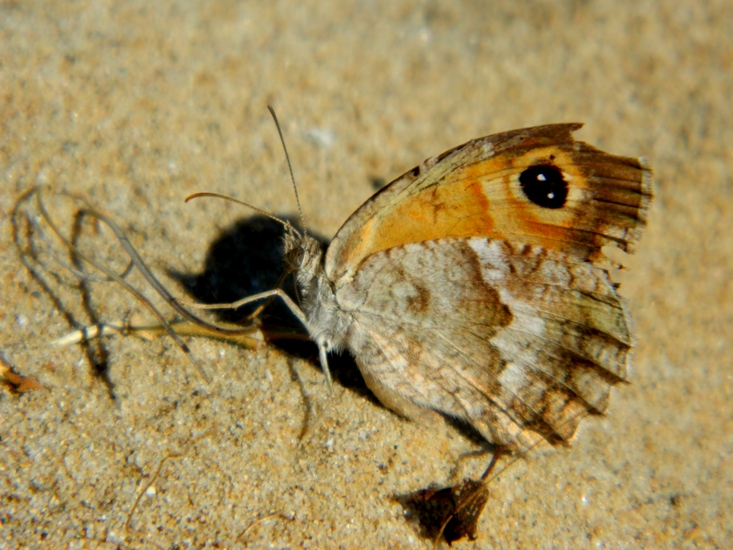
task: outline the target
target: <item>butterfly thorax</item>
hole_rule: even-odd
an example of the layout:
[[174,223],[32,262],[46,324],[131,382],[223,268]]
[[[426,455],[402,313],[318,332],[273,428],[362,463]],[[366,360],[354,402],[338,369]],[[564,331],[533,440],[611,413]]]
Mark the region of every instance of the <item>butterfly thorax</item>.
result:
[[284,240],[284,253],[288,267],[295,272],[301,306],[306,318],[306,327],[310,336],[319,346],[323,346],[328,351],[337,351],[343,348],[347,340],[348,332],[353,321],[352,316],[338,306],[333,288],[325,273],[324,262],[324,248],[319,242],[310,236],[297,233],[292,228],[288,228]]

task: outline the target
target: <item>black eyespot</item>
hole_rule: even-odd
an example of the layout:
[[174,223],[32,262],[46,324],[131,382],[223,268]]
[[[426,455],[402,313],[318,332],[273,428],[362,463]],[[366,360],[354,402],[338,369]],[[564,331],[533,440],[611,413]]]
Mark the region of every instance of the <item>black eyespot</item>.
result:
[[563,207],[566,203],[568,192],[568,184],[563,178],[563,174],[556,166],[547,164],[531,166],[519,175],[519,179],[522,190],[528,199],[539,206],[552,209],[557,209]]

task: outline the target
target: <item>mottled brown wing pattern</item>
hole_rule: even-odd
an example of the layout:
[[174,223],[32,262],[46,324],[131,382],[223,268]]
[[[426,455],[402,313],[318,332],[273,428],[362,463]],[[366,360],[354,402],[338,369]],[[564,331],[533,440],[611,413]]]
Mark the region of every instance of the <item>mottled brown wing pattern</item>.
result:
[[607,406],[611,386],[625,378],[630,344],[629,332],[623,308],[607,273],[591,264],[541,247],[472,238],[441,240],[410,244],[373,254],[361,266],[355,279],[337,289],[337,302],[354,317],[348,343],[369,386],[385,405],[409,417],[419,416],[422,410],[436,410],[465,420],[491,442],[523,450],[535,444],[540,436],[553,440],[570,440],[586,412],[603,412]]

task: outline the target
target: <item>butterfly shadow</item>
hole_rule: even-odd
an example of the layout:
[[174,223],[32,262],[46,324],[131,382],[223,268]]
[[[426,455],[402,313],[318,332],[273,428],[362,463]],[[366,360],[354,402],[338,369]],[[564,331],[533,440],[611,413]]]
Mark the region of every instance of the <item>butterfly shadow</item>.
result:
[[[283,250],[284,227],[279,223],[264,216],[255,215],[235,222],[224,230],[211,244],[206,255],[203,272],[187,273],[168,268],[166,274],[185,287],[193,300],[201,304],[232,303],[251,295],[276,288],[282,278],[280,286],[295,302],[299,303],[293,276],[282,277],[285,269]],[[317,347],[308,337],[307,332],[280,299],[272,299],[257,318],[263,333],[270,344],[292,356],[308,361],[313,367],[320,370]],[[379,403],[368,389],[352,357],[346,353],[329,355],[329,367],[335,383],[353,392]],[[248,325],[249,318],[263,302],[259,302],[232,309],[216,309],[215,318],[224,323]],[[311,235],[325,247],[329,241],[320,235]],[[280,217],[299,229],[297,220],[285,216]]]

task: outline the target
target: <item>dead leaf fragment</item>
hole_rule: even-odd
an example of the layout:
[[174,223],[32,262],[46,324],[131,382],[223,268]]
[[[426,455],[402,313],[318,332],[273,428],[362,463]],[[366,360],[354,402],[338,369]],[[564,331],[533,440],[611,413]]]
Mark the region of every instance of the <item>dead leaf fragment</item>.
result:
[[36,380],[32,378],[24,377],[16,373],[11,365],[7,363],[4,359],[0,358],[0,381],[10,388],[14,392],[21,393],[29,391],[34,391],[42,388],[42,385]]

